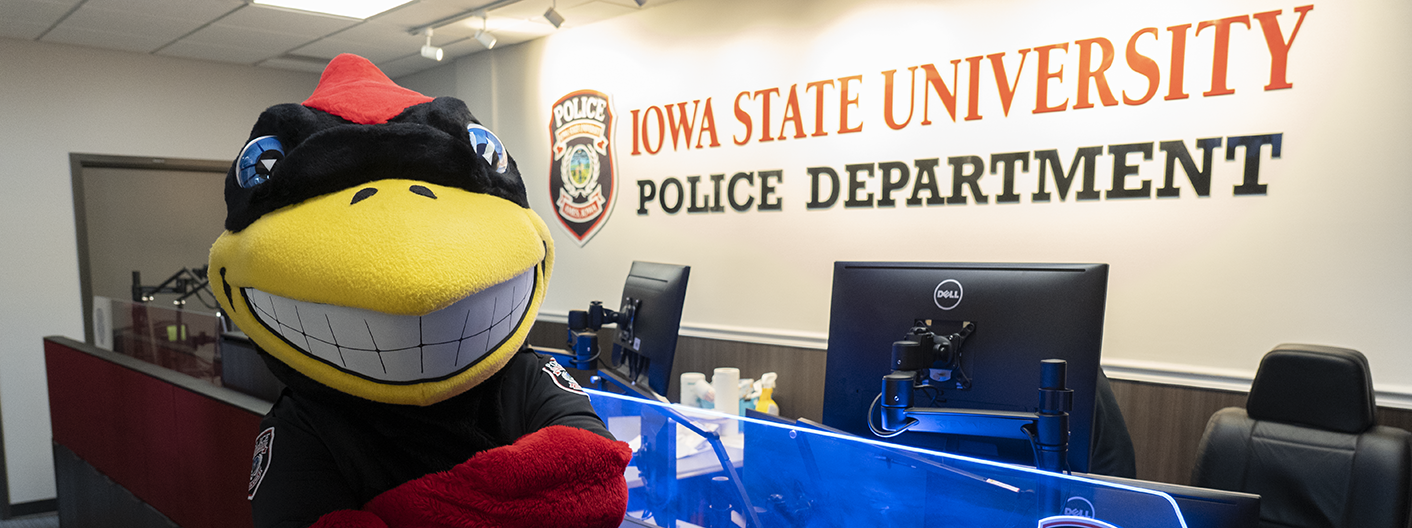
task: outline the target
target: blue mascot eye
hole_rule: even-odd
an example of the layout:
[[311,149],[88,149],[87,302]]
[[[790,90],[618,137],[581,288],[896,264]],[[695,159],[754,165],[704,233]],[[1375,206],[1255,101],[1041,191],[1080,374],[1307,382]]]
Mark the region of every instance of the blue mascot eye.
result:
[[250,188],[266,182],[270,177],[272,169],[284,156],[284,146],[276,136],[261,136],[250,141],[242,150],[237,162],[237,182],[243,188]]
[[508,167],[508,160],[502,143],[490,130],[476,123],[469,123],[467,127],[469,138],[477,154],[484,158],[496,173],[504,174]]

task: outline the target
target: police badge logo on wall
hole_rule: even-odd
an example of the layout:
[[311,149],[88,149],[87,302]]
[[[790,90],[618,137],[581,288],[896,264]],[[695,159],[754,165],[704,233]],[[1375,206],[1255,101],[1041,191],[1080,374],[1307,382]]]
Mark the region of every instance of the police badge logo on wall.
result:
[[612,209],[617,185],[611,142],[613,117],[607,95],[597,91],[579,90],[563,96],[553,106],[550,126],[552,149],[549,188],[556,216],[564,227],[580,246],[585,245],[605,224]]

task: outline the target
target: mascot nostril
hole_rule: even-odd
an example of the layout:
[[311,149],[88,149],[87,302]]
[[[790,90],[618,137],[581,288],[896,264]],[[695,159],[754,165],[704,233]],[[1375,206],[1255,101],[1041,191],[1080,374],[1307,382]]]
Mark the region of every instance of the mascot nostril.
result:
[[350,203],[352,205],[371,197],[377,193],[378,189],[369,187],[359,190],[353,197]]
[[[257,527],[548,526],[617,527],[628,503],[624,471],[632,452],[608,432],[581,388],[560,378],[560,365],[523,347],[544,297],[553,266],[554,245],[546,225],[529,207],[523,182],[510,156],[457,98],[430,98],[396,85],[365,58],[342,54],[329,63],[312,95],[304,103],[271,106],[260,116],[226,180],[227,229],[211,247],[211,268],[220,270],[222,310],[258,345],[263,360],[287,387],[262,422],[248,490]],[[400,189],[368,202],[381,188]]]
[[438,197],[429,189],[421,185],[412,185],[409,189],[409,191],[415,194],[433,199],[435,199]]

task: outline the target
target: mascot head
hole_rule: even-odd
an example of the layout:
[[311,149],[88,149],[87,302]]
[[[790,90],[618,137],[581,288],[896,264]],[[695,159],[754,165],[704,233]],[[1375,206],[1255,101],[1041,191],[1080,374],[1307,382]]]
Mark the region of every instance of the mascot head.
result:
[[210,278],[220,304],[232,321],[273,358],[308,378],[349,395],[390,404],[430,405],[466,391],[500,370],[523,343],[544,296],[554,256],[552,239],[543,221],[530,209],[516,164],[493,132],[480,125],[459,99],[427,97],[396,85],[365,58],[343,54],[330,62],[312,96],[301,104],[274,105],[261,115],[226,178],[227,228],[210,250]]

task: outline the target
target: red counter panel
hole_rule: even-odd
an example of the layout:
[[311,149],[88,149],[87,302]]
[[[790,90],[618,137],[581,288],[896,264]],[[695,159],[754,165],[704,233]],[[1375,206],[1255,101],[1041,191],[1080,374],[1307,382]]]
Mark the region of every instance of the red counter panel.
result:
[[85,461],[184,528],[249,527],[252,523],[246,492],[251,454],[261,414],[189,388],[190,383],[174,383],[166,372],[158,376],[102,357],[103,351],[85,351],[53,339],[45,339],[45,350],[54,442],[65,446]]

